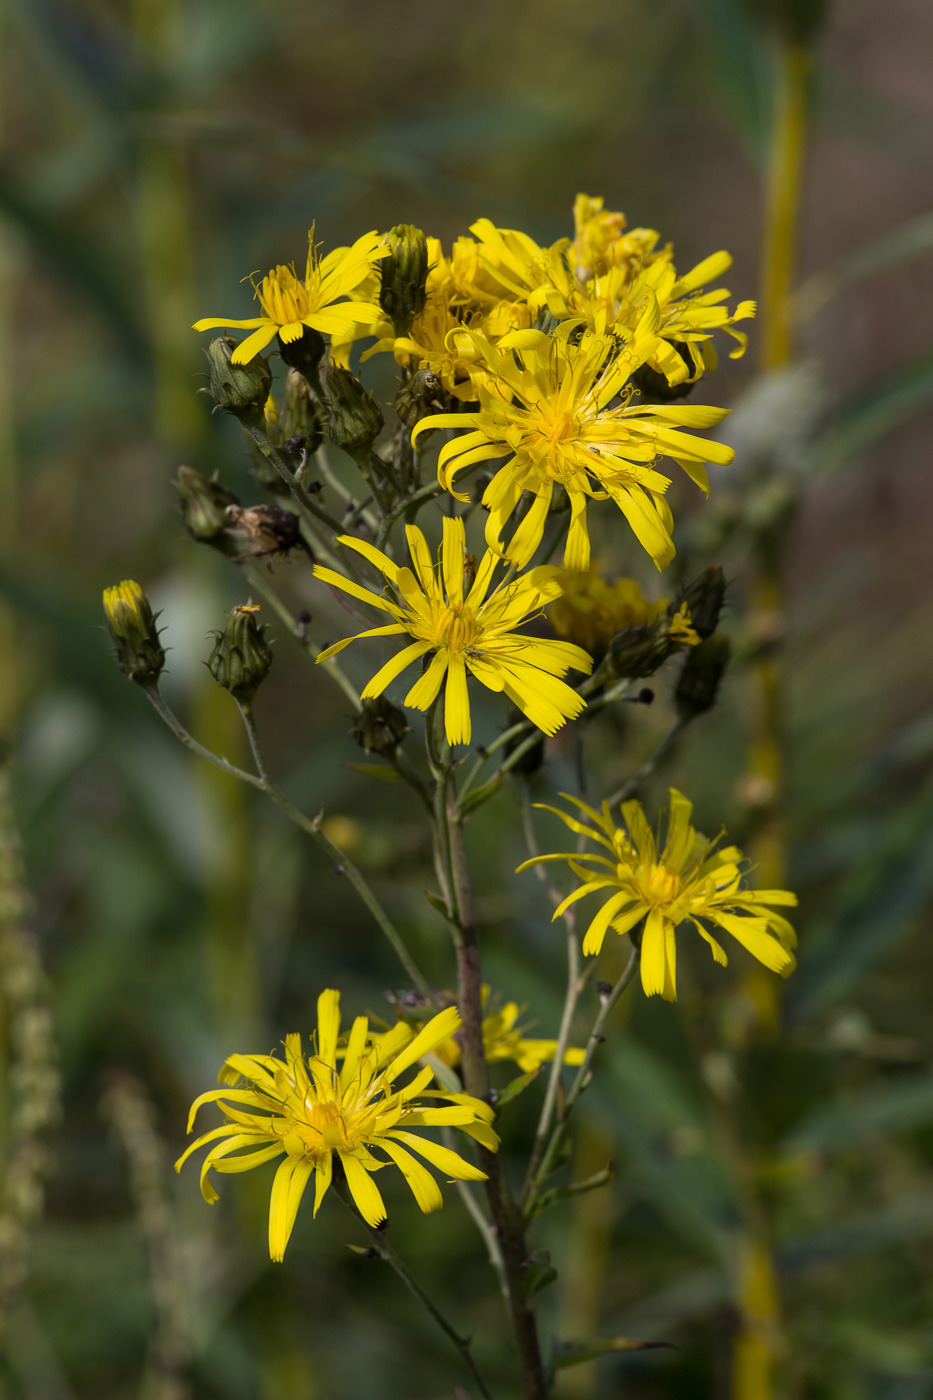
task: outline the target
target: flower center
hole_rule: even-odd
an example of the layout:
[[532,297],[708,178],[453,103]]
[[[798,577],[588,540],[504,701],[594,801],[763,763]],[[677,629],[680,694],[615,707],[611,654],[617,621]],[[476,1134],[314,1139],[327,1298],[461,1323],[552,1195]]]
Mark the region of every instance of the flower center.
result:
[[336,1101],[314,1104],[307,1116],[295,1117],[292,1126],[292,1132],[296,1133],[306,1154],[315,1161],[330,1152],[352,1146],[345,1119]]
[[258,295],[262,307],[269,319],[280,325],[285,325],[302,320],[308,314],[310,307],[307,292],[290,268],[279,266],[262,280]]
[[541,431],[554,443],[563,442],[577,436],[577,425],[574,416],[566,412],[557,415],[549,424],[543,424]]
[[680,878],[676,872],[659,863],[655,863],[647,867],[641,877],[642,893],[645,901],[656,908],[672,905],[680,895],[682,886]]
[[481,630],[477,624],[472,610],[464,604],[449,605],[440,616],[436,626],[435,641],[446,646],[449,651],[461,652],[476,644]]

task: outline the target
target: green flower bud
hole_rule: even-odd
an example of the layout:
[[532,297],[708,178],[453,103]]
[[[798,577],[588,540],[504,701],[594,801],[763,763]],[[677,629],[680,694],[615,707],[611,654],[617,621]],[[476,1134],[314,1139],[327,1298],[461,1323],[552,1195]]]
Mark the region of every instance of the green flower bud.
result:
[[227,507],[239,505],[238,498],[219,483],[215,477],[208,479],[193,468],[181,465],[175,485],[178,493],[184,525],[189,535],[198,542],[207,543],[227,554],[231,553],[229,536],[225,532],[228,524]]
[[453,399],[435,373],[428,369],[419,369],[401,386],[395,401],[395,410],[402,424],[411,431],[423,417],[433,414],[450,412],[453,406]]
[[368,454],[383,427],[384,419],[379,407],[357,378],[347,370],[335,366],[330,369],[327,379],[327,395],[328,436],[333,443],[353,456]]
[[684,589],[679,591],[667,608],[668,619],[672,619],[684,603],[688,607],[691,625],[702,640],[711,637],[717,627],[726,589],[725,577],[720,564],[712,564]]
[[282,409],[278,421],[278,430],[282,446],[286,446],[294,439],[299,437],[303,439],[301,446],[309,457],[318,451],[324,436],[321,407],[313,395],[303,375],[294,369],[289,369],[284,382],[284,392]]
[[257,355],[247,364],[233,364],[232,354],[239,343],[233,336],[223,336],[212,341],[206,352],[210,368],[210,393],[218,407],[239,417],[252,418],[260,423],[270,390],[272,377],[268,362],[263,356]]
[[393,756],[410,729],[404,713],[384,696],[373,699],[363,700],[361,713],[357,716],[351,731],[352,738],[365,752],[387,757]]
[[243,706],[248,707],[272,665],[273,655],[271,647],[265,636],[266,627],[256,622],[255,615],[260,606],[250,603],[234,608],[223,631],[213,633],[216,643],[207,664],[213,678]]
[[682,720],[691,719],[709,710],[715,702],[722,679],[730,659],[731,646],[728,638],[722,633],[716,633],[688,650],[682,671],[675,690],[675,701],[678,714]]
[[635,679],[653,675],[673,652],[677,644],[668,636],[667,619],[650,624],[627,628],[615,634],[609,642],[608,659],[610,672],[617,679]]
[[145,593],[136,581],[126,580],[103,591],[103,603],[107,624],[116,647],[116,658],[121,669],[128,678],[145,688],[155,685],[165,665],[165,653],[160,644],[156,621]]
[[305,326],[302,335],[296,340],[287,343],[279,336],[279,349],[280,357],[286,365],[304,375],[314,383],[317,378],[319,366],[326,349],[326,344],[321,334],[312,328]]
[[380,305],[392,321],[397,336],[405,336],[409,333],[413,319],[424,309],[426,298],[426,281],[428,270],[427,242],[423,232],[411,225],[401,224],[391,229],[386,238],[390,251],[389,255],[381,260],[381,278]]

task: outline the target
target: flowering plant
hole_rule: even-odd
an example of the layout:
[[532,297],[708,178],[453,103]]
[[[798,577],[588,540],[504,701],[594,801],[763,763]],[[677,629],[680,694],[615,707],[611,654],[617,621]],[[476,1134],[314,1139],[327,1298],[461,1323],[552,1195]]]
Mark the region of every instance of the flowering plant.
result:
[[[220,1072],[221,1087],[198,1095],[188,1124],[208,1104],[223,1115],[178,1160],[204,1148],[200,1182],[207,1201],[218,1199],[209,1173],[238,1173],[279,1160],[270,1188],[269,1251],[281,1261],[313,1179],[313,1217],[333,1189],[371,1232],[371,1250],[388,1260],[455,1344],[482,1395],[491,1393],[470,1344],[440,1311],[386,1235],[397,1180],[376,1186],[377,1173],[394,1165],[427,1215],[444,1202],[438,1175],[454,1185],[479,1230],[507,1306],[524,1400],[544,1400],[554,1377],[540,1340],[535,1293],[555,1275],[533,1254],[528,1232],[548,1205],[605,1183],[610,1173],[556,1188],[577,1103],[598,1070],[613,1011],[639,970],[644,993],[675,1001],[678,931],[691,922],[724,966],[727,956],[710,929],[724,930],[772,975],[793,970],[794,929],[776,908],[796,903],[788,890],[762,890],[738,847],[696,832],[690,801],[672,788],[663,843],[634,793],[684,728],[713,706],[730,651],[719,625],[725,583],[717,565],[654,601],[631,579],[604,579],[593,562],[602,549],[645,551],[659,571],[675,558],[671,462],[706,496],[733,450],[710,434],[727,410],[680,400],[706,388],[723,331],[741,355],[754,305],[711,286],[730,265],[723,252],[680,274],[671,247],[585,194],[574,205],[573,233],[548,246],[482,218],[449,251],[407,224],[322,255],[311,236],[305,277],[280,264],[255,287],[262,316],[198,321],[194,329],[248,329],[247,339],[215,338],[208,351],[213,400],[242,423],[260,484],[277,498],[243,506],[226,486],[185,467],[178,482],[188,532],[239,566],[318,665],[309,687],[334,683],[354,708],[354,739],[381,762],[362,771],[406,783],[427,815],[438,890],[427,895],[451,938],[451,991],[434,988],[331,822],[298,811],[269,775],[253,707],[274,658],[256,603],[240,604],[217,634],[209,671],[240,707],[255,765],[245,770],[198,744],[168,706],[158,686],[165,655],[146,595],[130,580],[104,594],[119,663],[187,746],[272,799],[345,874],[397,956],[413,990],[397,1001],[394,1025],[360,1013],[342,1034],[338,991],[320,991],[316,1032],[286,1034],[282,1054],[230,1051]],[[464,828],[511,785],[530,850],[518,871],[535,869],[564,929],[569,972],[560,1024],[533,1038],[520,1008],[484,983],[485,932],[475,902]],[[635,776],[616,786],[586,772],[582,728],[653,697],[639,682],[676,658],[675,726]],[[580,841],[576,850],[541,850],[529,791],[543,754],[558,761],[571,734],[578,792],[552,811]],[[351,611],[353,631],[330,643],[291,614],[270,573],[274,560],[299,550],[328,628]],[[527,1091],[540,1093],[522,1185],[497,1151],[512,1130],[509,1104]],[[390,354],[399,373],[393,423],[350,365]],[[277,389],[264,351],[275,339],[287,372]],[[610,928],[624,940],[628,957],[620,967],[603,944]],[[500,1089],[490,1078],[490,1066],[510,1063],[521,1073]],[[577,902],[598,895],[580,944]],[[555,888],[547,870],[556,863],[577,883]],[[408,736],[423,713],[423,758]],[[595,1007],[587,996],[593,968],[602,970]],[[343,670],[343,651],[353,641],[355,670]],[[577,1348],[577,1360],[599,1353],[597,1342]]]

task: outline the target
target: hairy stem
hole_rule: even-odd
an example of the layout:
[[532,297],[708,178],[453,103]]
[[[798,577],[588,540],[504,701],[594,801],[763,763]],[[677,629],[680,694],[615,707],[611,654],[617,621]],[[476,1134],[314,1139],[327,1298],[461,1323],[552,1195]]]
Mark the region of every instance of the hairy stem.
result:
[[[490,1091],[483,1041],[482,979],[477,921],[462,824],[457,815],[455,794],[450,781],[450,764],[440,764],[438,787],[442,794],[437,806],[437,819],[446,831],[439,847],[450,863],[445,875],[450,880],[458,975],[458,1004],[463,1022],[460,1038],[464,1084],[467,1092],[484,1099]],[[480,1165],[487,1174],[486,1193],[504,1265],[505,1284],[521,1376],[522,1400],[546,1400],[547,1386],[541,1355],[534,1311],[523,1292],[527,1256],[522,1215],[514,1199],[498,1154],[479,1148]]]
[[351,1214],[363,1223],[373,1241],[369,1253],[387,1262],[401,1280],[455,1346],[472,1375],[484,1400],[493,1400],[492,1394],[472,1354],[469,1339],[461,1335],[440,1309],[424,1287],[388,1241],[385,1228],[374,1228],[362,1219],[352,1205],[345,1187],[335,1183],[335,1189]]
[[[252,586],[270,605],[305,652],[316,661],[322,649],[316,646],[305,634],[303,629],[287,606],[270,585],[264,573],[254,565],[248,565],[243,569]],[[362,710],[362,702],[355,688],[334,657],[320,664],[353,706],[356,714]]]
[[400,935],[360,872],[346,854],[330,840],[322,828],[322,816],[311,819],[294,806],[276,786],[268,775],[260,748],[253,718],[247,707],[239,705],[246,726],[259,776],[242,769],[210,751],[193,738],[165,701],[157,687],[153,686],[145,691],[154,707],[171,730],[186,747],[209,763],[236,778],[266,793],[294,823],[317,843],[351,884],[388,940],[413,984],[433,1003],[433,997],[429,985],[414,962]]
[[622,975],[607,994],[601,997],[601,1006],[590,1033],[582,1062],[579,1067],[559,1113],[538,1167],[525,1194],[524,1205],[526,1216],[531,1212],[543,1184],[552,1171],[562,1142],[567,1121],[577,1100],[586,1086],[593,1058],[604,1037],[604,1030],[614,1007],[633,979],[639,964],[639,948],[633,947],[632,953]]

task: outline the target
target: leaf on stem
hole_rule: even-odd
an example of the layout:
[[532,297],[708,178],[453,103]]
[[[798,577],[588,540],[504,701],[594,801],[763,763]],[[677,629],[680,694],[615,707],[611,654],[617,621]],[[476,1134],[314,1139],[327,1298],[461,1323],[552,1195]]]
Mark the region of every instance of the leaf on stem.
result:
[[607,1354],[641,1351],[655,1349],[674,1349],[673,1344],[668,1342],[647,1341],[627,1337],[615,1336],[565,1340],[556,1340],[554,1346],[553,1369],[560,1369],[595,1359]]
[[533,1204],[527,1218],[528,1223],[543,1211],[564,1200],[590,1192],[608,1184],[614,1176],[614,1166],[610,1160],[605,1168],[578,1182],[553,1188],[543,1193]]

